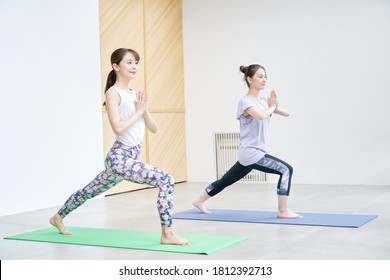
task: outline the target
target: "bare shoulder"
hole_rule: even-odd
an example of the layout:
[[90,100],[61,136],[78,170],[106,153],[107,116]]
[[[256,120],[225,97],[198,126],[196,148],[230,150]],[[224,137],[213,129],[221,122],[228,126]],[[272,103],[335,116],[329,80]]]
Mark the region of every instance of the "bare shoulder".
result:
[[109,104],[119,104],[121,99],[119,94],[117,90],[113,87],[111,87],[106,91],[105,96],[106,102]]
[[111,86],[113,87],[111,87],[105,92],[107,96],[108,95],[113,95],[114,92],[117,96],[118,95],[118,91],[114,88],[116,87]]

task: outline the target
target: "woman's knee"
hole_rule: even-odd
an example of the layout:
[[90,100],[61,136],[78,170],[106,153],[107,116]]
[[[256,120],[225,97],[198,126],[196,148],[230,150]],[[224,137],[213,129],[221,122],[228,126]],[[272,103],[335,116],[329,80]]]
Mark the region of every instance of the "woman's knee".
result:
[[173,176],[163,171],[160,172],[162,172],[160,179],[156,179],[158,180],[162,180],[161,181],[163,184],[164,185],[168,187],[172,187],[173,189],[175,182],[175,180]]
[[291,165],[287,164],[286,163],[290,176],[293,174],[293,167]]
[[173,186],[175,184],[175,180],[173,176],[169,174],[167,174],[167,179],[169,183]]

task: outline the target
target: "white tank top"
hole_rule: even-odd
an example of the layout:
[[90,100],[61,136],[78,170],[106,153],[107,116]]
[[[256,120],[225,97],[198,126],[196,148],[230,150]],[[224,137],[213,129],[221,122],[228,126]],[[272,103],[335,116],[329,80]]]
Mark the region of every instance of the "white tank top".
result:
[[[116,140],[126,145],[131,147],[136,146],[142,143],[144,137],[145,131],[145,121],[142,115],[134,124],[120,135],[116,136]],[[118,110],[119,108],[120,119],[122,120],[127,118],[134,114],[136,110],[135,107],[134,102],[136,99],[136,92],[133,90],[131,90],[131,93],[125,91],[119,87],[115,86],[112,86],[120,96],[121,100],[120,104]]]

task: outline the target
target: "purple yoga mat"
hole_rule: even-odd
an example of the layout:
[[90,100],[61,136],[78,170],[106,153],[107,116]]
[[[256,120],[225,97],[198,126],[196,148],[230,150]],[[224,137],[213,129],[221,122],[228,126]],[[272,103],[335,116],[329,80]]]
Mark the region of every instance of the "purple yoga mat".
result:
[[378,215],[356,214],[344,214],[322,213],[314,213],[298,212],[305,217],[297,219],[277,218],[275,211],[262,211],[240,210],[209,209],[213,214],[203,214],[197,208],[175,213],[174,219],[198,220],[209,221],[239,222],[250,223],[282,224],[295,225],[321,226],[342,227],[347,227],[358,228],[376,218]]

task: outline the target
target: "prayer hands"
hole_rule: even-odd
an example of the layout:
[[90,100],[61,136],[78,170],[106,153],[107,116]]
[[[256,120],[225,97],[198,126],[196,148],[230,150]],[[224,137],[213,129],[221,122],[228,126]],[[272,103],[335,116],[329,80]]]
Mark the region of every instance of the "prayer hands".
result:
[[273,107],[277,108],[278,104],[277,96],[275,90],[272,90],[270,94],[270,98],[269,96],[268,101],[269,107]]
[[148,98],[145,92],[143,91],[138,91],[136,94],[136,99],[134,102],[135,107],[136,111],[137,111],[143,114],[146,111],[147,107]]

